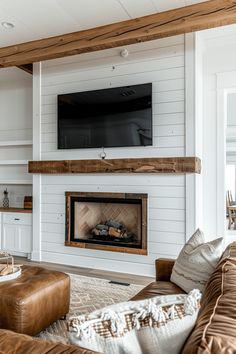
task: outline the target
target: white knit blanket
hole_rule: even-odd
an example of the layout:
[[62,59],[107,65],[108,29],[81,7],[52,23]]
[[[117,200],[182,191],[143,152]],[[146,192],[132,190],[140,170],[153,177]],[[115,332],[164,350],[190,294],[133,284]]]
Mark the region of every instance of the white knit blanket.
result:
[[131,301],[109,306],[101,310],[96,311],[88,315],[71,318],[69,324],[69,336],[71,343],[93,350],[107,354],[136,354],[141,353],[154,354],[175,354],[179,353],[187,337],[193,328],[197,317],[201,295],[200,291],[196,289],[187,294],[160,296],[140,301]]

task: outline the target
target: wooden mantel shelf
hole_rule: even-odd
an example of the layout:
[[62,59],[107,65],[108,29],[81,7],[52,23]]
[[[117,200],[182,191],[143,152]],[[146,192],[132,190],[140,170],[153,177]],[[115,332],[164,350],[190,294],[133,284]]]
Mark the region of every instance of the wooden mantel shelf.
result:
[[29,161],[28,168],[29,173],[40,174],[62,174],[85,173],[178,173],[176,174],[185,173],[201,173],[201,160],[197,157],[159,157],[157,158],[134,158],[95,160],[97,159],[85,160],[71,160],[37,161]]

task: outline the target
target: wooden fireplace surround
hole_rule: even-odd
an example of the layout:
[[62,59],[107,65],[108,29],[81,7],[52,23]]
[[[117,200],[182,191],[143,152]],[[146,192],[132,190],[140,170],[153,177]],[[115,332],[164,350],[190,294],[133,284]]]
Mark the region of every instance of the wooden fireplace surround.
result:
[[[103,250],[115,252],[129,253],[132,254],[147,255],[147,194],[129,193],[121,193],[83,192],[65,192],[66,200],[66,231],[65,246],[77,247],[82,248],[98,250]],[[70,206],[72,197],[80,197],[84,198],[85,203],[87,198],[112,198],[119,199],[124,202],[129,199],[137,199],[141,201],[141,248],[134,248],[116,245],[107,245],[101,244],[89,243],[78,241],[71,241],[71,210]]]

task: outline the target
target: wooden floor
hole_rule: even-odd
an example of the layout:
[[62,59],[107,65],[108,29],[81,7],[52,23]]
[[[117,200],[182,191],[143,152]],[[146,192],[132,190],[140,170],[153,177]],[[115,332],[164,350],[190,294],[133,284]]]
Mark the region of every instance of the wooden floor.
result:
[[44,267],[48,269],[60,271],[68,273],[76,274],[86,276],[99,278],[111,280],[121,282],[136,284],[143,285],[145,286],[154,280],[154,278],[150,277],[134,275],[125,273],[121,273],[108,271],[98,270],[89,268],[70,266],[63,265],[59,264],[42,262],[37,262],[31,261],[26,258],[20,257],[14,257],[15,263],[22,264],[26,264],[30,266],[40,266]]

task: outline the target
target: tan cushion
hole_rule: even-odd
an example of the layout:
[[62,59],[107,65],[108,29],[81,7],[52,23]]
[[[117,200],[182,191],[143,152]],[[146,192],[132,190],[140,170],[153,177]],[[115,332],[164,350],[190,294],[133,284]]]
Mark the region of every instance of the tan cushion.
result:
[[217,354],[236,353],[236,242],[235,242],[228,246],[224,253],[220,262],[207,283],[203,298],[202,300],[201,309],[195,328],[188,340],[183,350],[183,354]]
[[203,232],[198,229],[192,236],[185,245],[181,251],[174,265],[171,276],[171,281],[180,287],[187,292],[188,292],[195,288],[203,291],[204,287],[210,276],[214,270],[221,256],[222,252],[222,244],[223,238],[219,238],[210,242],[205,243]]

